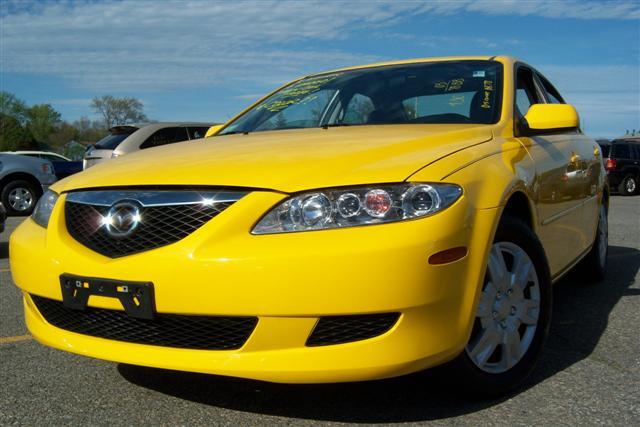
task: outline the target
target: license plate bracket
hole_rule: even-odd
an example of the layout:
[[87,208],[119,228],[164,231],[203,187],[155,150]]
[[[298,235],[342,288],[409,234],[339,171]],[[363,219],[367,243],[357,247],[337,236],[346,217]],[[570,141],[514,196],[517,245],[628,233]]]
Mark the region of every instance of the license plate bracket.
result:
[[64,306],[77,310],[85,310],[90,296],[93,295],[118,299],[128,316],[143,319],[153,319],[155,312],[155,303],[153,282],[137,282],[98,278],[83,277],[65,273],[60,276],[60,282]]

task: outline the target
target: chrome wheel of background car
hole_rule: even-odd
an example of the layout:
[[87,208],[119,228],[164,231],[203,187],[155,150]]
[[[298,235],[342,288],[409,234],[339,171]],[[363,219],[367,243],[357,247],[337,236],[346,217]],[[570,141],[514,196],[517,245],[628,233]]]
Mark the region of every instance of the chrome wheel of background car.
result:
[[8,200],[11,207],[15,210],[19,212],[27,211],[33,206],[34,202],[34,196],[28,188],[16,187],[9,193]]
[[476,315],[475,324],[466,351],[469,357],[476,366],[483,371],[494,374],[506,372],[518,363],[526,353],[534,338],[540,314],[541,293],[535,266],[525,251],[513,242],[496,242],[491,248],[485,280]]
[[626,179],[625,185],[626,191],[631,194],[635,193],[636,189],[636,182],[634,178],[630,177]]

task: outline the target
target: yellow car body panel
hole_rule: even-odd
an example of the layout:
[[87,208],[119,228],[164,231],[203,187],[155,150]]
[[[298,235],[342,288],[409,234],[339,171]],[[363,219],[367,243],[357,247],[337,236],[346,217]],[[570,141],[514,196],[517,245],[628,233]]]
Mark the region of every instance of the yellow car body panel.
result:
[[[74,353],[125,363],[282,382],[335,382],[385,378],[413,372],[446,362],[463,351],[471,331],[491,243],[506,203],[516,192],[524,195],[531,208],[531,226],[541,239],[546,253],[557,259],[567,247],[558,238],[558,229],[569,226],[576,245],[573,257],[550,262],[552,276],[557,276],[591,246],[598,214],[591,211],[601,203],[606,181],[594,159],[586,193],[561,187],[550,197],[546,184],[563,171],[544,147],[554,138],[514,137],[514,58],[495,57],[504,67],[502,114],[498,123],[490,125],[390,125],[290,130],[224,136],[132,154],[95,167],[51,187],[60,195],[46,230],[29,218],[15,230],[10,239],[11,269],[14,280],[24,293],[27,326],[36,339],[47,345]],[[127,281],[149,281],[154,284],[156,312],[189,315],[219,315],[258,316],[258,325],[244,345],[238,350],[191,350],[130,343],[77,334],[52,326],[39,314],[30,295],[62,300],[59,278],[62,273]],[[239,187],[253,190],[186,238],[170,245],[120,258],[107,258],[76,241],[66,230],[64,204],[69,191],[110,187],[167,185]],[[250,232],[262,215],[293,193],[312,189],[403,182],[448,182],[463,187],[463,195],[443,212],[421,218],[385,224],[294,233],[255,235]],[[400,312],[399,321],[388,331],[373,338],[337,345],[309,347],[304,344],[321,316]],[[430,265],[428,257],[454,247],[466,247],[466,255],[446,264]],[[89,307],[123,310],[117,299],[91,296]],[[579,135],[571,143],[585,144],[584,152],[594,151],[590,141]],[[567,223],[565,212],[580,212]]]

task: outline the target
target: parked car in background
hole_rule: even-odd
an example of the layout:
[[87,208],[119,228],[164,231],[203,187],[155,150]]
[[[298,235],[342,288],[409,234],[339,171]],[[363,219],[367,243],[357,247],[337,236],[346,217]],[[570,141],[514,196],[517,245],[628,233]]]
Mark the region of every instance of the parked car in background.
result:
[[52,164],[54,168],[54,171],[58,179],[62,179],[73,174],[83,170],[83,161],[74,161],[62,155],[56,153],[43,151],[15,151],[10,154],[17,154],[49,160]]
[[610,187],[618,191],[621,195],[628,196],[640,193],[640,141],[628,139],[615,139],[609,142],[600,141],[599,144],[602,152],[602,156],[609,181]]
[[543,75],[527,64],[505,56],[408,60],[309,75],[282,88],[230,121],[209,140],[170,146],[128,155],[105,167],[93,168],[54,185],[40,201],[31,219],[23,222],[10,237],[12,278],[23,291],[27,326],[37,341],[66,351],[124,363],[289,383],[358,381],[394,377],[450,362],[450,372],[463,390],[487,394],[504,393],[519,384],[531,372],[543,349],[552,311],[552,284],[578,263],[588,279],[603,278],[607,262],[608,187],[597,143],[581,132],[578,114]]
[[0,203],[0,233],[3,232],[4,232],[6,219],[7,215],[6,214],[6,210],[3,205],[1,201]]
[[26,215],[32,212],[39,198],[57,179],[51,161],[21,155],[0,153],[0,199],[9,215]]
[[111,128],[108,135],[86,151],[84,158],[84,170],[98,163],[139,150],[156,147],[178,142],[203,138],[213,123],[179,122],[160,122],[143,125],[130,125],[116,126]]

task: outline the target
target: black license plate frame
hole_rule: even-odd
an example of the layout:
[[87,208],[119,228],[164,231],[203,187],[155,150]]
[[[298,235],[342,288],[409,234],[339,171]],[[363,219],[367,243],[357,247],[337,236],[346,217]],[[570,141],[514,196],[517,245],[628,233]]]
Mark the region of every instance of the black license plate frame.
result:
[[118,299],[127,315],[135,318],[151,320],[155,315],[155,298],[153,282],[139,282],[81,276],[65,273],[59,276],[64,306],[77,310],[86,310],[89,297],[93,295]]

